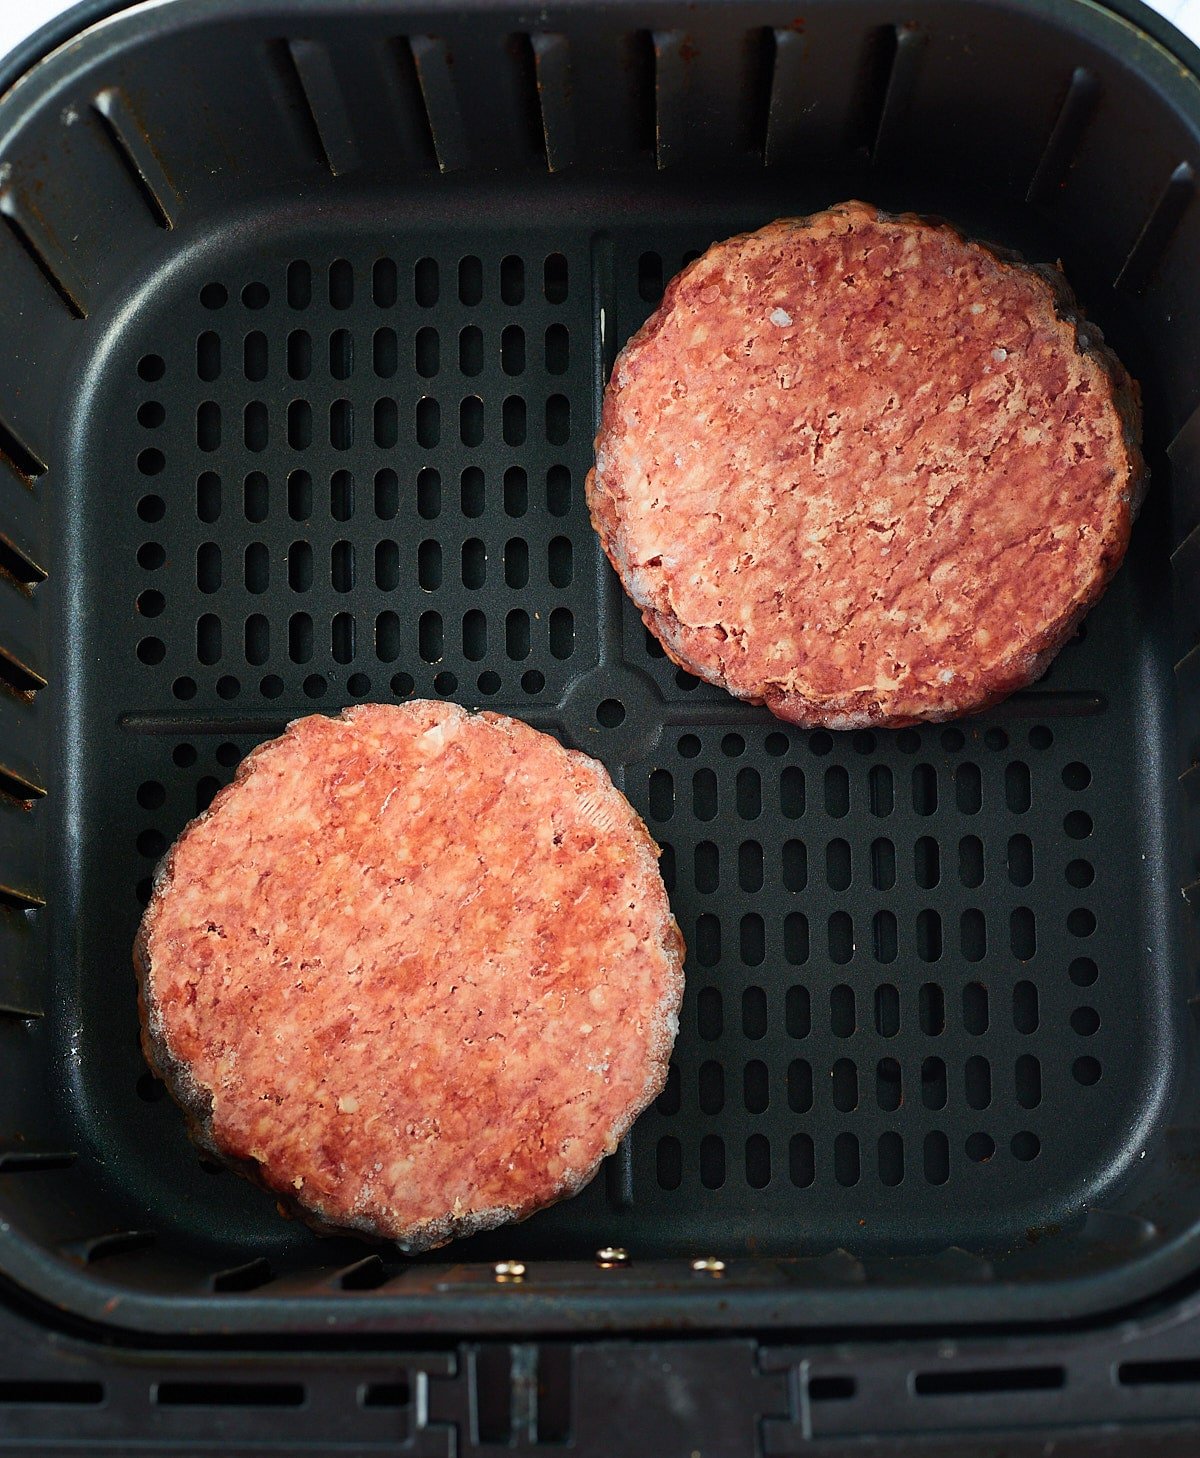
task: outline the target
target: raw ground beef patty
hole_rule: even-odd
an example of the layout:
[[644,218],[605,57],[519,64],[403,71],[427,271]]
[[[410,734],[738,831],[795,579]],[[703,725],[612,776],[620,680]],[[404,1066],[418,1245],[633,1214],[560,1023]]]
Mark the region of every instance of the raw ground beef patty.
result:
[[969,241],[949,226],[849,203],[809,217],[784,220],[716,245],[672,281],[659,308],[618,357],[604,403],[587,500],[603,546],[650,629],[683,668],[802,725],[843,728],[947,718],[986,706],[1039,677],[1122,561],[1143,487],[1138,391],[1092,325],[1081,323],[1062,275]]
[[234,782],[187,828],[160,867],[136,945],[146,1056],[185,1108],[197,1141],[285,1197],[287,1206],[324,1228],[353,1228],[420,1250],[524,1216],[581,1188],[664,1084],[682,995],[682,944],[657,867],[658,848],[601,765],[516,720],[433,702],[348,708],[337,718],[305,717],[245,758]]

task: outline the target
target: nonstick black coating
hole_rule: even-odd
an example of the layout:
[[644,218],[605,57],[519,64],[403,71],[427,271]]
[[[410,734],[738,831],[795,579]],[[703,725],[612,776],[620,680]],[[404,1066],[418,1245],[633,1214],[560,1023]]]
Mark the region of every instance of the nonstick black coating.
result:
[[[704,1322],[968,1319],[1062,1314],[1128,1299],[1183,1268],[1197,1212],[1192,1146],[1178,727],[1196,721],[1174,676],[1169,551],[1188,526],[1184,470],[1170,477],[1164,451],[1191,409],[1198,341],[1187,274],[1194,136],[1160,52],[1099,11],[926,5],[907,29],[875,5],[818,6],[801,20],[752,6],[627,13],[570,7],[531,29],[494,7],[466,22],[363,10],[176,5],[108,24],[0,103],[0,158],[14,158],[11,227],[0,231],[0,333],[14,344],[0,371],[0,444],[36,505],[16,562],[14,653],[48,680],[0,721],[9,773],[48,791],[5,834],[41,846],[13,905],[4,1039],[26,1074],[4,1120],[0,1199],[16,1231],[0,1262],[14,1279],[96,1315],[112,1289],[130,1324],[238,1322],[267,1329],[347,1317],[327,1278],[369,1252],[281,1220],[262,1191],[203,1164],[140,1057],[129,950],[156,858],[251,749],[299,714],[421,694],[514,713],[603,758],[664,847],[663,869],[689,948],[687,992],[671,1082],[624,1149],[580,1198],[513,1228],[447,1250],[352,1302],[359,1322],[642,1322],[702,1308]],[[944,215],[978,236],[1065,264],[1085,304],[1144,383],[1153,489],[1125,569],[1042,683],[980,719],[895,733],[804,734],[675,670],[650,638],[602,559],[582,502],[600,391],[615,351],[654,307],[666,278],[716,238],[850,196]],[[485,1266],[438,1271],[518,1257],[533,1271],[515,1308]],[[627,1272],[596,1288],[595,1249],[626,1247],[654,1290]],[[697,1286],[692,1257],[728,1257],[725,1310]],[[1136,147],[1122,136],[1117,109],[1142,129]]]

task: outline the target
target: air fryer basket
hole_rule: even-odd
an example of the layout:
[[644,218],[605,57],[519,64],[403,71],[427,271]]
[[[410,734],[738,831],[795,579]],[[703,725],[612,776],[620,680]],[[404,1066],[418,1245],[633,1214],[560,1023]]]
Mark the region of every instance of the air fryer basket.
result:
[[[1062,1318],[1126,1306],[1192,1271],[1200,1254],[1200,1155],[1189,884],[1200,872],[1193,754],[1200,736],[1200,534],[1200,315],[1195,280],[1200,89],[1189,70],[1132,23],[1082,0],[881,3],[554,5],[549,9],[177,0],[118,13],[52,54],[0,99],[0,1150],[0,1273],[35,1296],[85,1316],[143,1330],[248,1331],[877,1323]],[[669,1086],[580,1199],[416,1262],[284,1222],[261,1192],[201,1161],[140,1057],[129,949],[157,856],[253,746],[299,714],[416,694],[505,709],[602,758],[651,826],[689,951],[687,996]],[[850,196],[937,214],[1037,259],[1060,258],[1086,306],[1143,385],[1152,489],[1121,576],[1041,684],[977,720],[895,733],[804,734],[673,669],[626,602],[590,531],[582,491],[603,383],[618,347],[652,310],[667,277],[715,238]],[[524,1280],[497,1279],[498,1260],[523,1261]],[[602,1246],[627,1249],[627,1262],[596,1264]]]

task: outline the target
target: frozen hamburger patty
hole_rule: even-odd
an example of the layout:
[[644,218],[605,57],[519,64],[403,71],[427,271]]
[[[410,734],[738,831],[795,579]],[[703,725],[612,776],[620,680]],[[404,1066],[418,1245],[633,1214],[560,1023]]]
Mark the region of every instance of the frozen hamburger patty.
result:
[[600,764],[515,720],[432,701],[303,718],[243,760],[234,782],[186,829],[161,866],[136,944],[146,1056],[187,1111],[197,1141],[263,1182],[314,1223],[386,1236],[416,1251],[526,1215],[582,1187],[664,1084],[682,995],[682,941],[669,909],[652,839]]
[[677,664],[802,725],[842,728],[946,718],[983,707],[1036,679],[1099,596],[1123,558],[1143,488],[1137,389],[1095,329],[1079,320],[1063,276],[965,240],[950,227],[852,202],[806,218],[788,219],[715,245],[671,282],[660,307],[620,354],[606,394],[587,499],[603,546],[648,625]]

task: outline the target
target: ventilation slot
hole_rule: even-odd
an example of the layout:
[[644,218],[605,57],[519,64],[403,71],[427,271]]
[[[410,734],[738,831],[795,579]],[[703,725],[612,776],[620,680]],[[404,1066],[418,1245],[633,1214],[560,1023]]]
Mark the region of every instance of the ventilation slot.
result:
[[27,779],[0,763],[0,794],[27,805],[45,796],[46,792],[45,788]]
[[48,574],[4,535],[0,533],[0,575],[5,575],[22,587],[31,587],[45,580]]
[[47,471],[47,466],[20,438],[4,421],[0,418],[0,457],[26,484],[30,485]]
[[551,173],[563,171],[575,160],[576,144],[574,121],[571,103],[571,69],[569,44],[565,36],[558,34],[536,34],[529,38],[533,53],[537,92],[547,167]]
[[684,147],[686,120],[685,94],[686,88],[685,35],[681,32],[651,32],[641,44],[648,42],[652,49],[654,68],[654,148],[657,169],[663,170],[679,159]]
[[1058,1390],[1065,1385],[1065,1372],[1062,1367],[1045,1367],[980,1369],[960,1371],[952,1370],[914,1374],[911,1390],[918,1396],[953,1396],[977,1394]]
[[53,240],[52,234],[42,223],[36,211],[19,196],[13,188],[0,192],[0,211],[15,238],[71,313],[78,318],[86,318],[88,312],[85,302],[85,292],[71,262]]
[[[77,1155],[73,1152],[55,1152],[15,1151],[0,1151],[0,1175],[46,1172],[70,1168],[75,1162]],[[0,905],[10,895],[4,888],[0,888]]]
[[258,1258],[247,1263],[218,1272],[211,1279],[211,1289],[215,1292],[243,1292],[256,1289],[266,1284],[273,1279],[272,1269],[266,1258]]
[[67,1249],[86,1264],[93,1264],[112,1257],[148,1248],[155,1243],[156,1238],[153,1232],[143,1231],[119,1231],[74,1243]]
[[342,1290],[372,1290],[377,1289],[390,1279],[392,1274],[378,1255],[370,1255],[341,1271],[334,1279],[333,1285]]
[[1193,1385],[1200,1384],[1200,1359],[1183,1358],[1120,1363],[1117,1368],[1117,1381],[1124,1386]]
[[1096,108],[1101,90],[1095,74],[1080,66],[1074,71],[1049,139],[1027,191],[1026,201],[1031,204],[1042,204],[1050,200],[1065,178]]
[[286,47],[323,160],[334,177],[352,170],[359,164],[359,154],[342,93],[325,46],[310,40],[301,39],[286,41]]
[[409,41],[434,149],[440,170],[444,173],[463,168],[469,159],[461,111],[455,92],[449,51],[444,39],[419,35]]
[[0,1380],[0,1404],[11,1406],[99,1405],[104,1401],[105,1389],[98,1381]]
[[[411,1389],[406,1381],[366,1383],[361,1390],[361,1403],[364,1408],[378,1408],[399,1409],[409,1407],[411,1400]],[[542,1395],[539,1391],[539,1421]]]
[[1195,174],[1190,164],[1182,162],[1175,169],[1114,282],[1114,287],[1136,294],[1142,292],[1159,266],[1178,227],[1196,192]]
[[18,659],[7,649],[0,647],[0,686],[5,686],[20,697],[30,701],[40,688],[44,688],[47,682],[41,675]]
[[773,166],[800,148],[804,113],[804,62],[808,43],[801,31],[790,29],[775,29],[770,33],[771,57],[771,79],[763,156],[765,166]]
[[153,1401],[160,1406],[239,1408],[256,1407],[260,1408],[301,1407],[305,1401],[306,1389],[300,1382],[234,1382],[171,1381],[154,1384]]
[[99,92],[93,99],[93,106],[104,122],[106,134],[110,137],[122,158],[157,224],[166,229],[173,228],[179,201],[178,195],[150,142],[146,132],[137,119],[125,95],[119,88],[111,87]]
[[899,150],[903,129],[914,95],[922,58],[928,39],[926,33],[910,25],[895,27],[893,45],[883,44],[881,49],[885,55],[891,50],[890,69],[871,151],[874,166],[885,166]]

